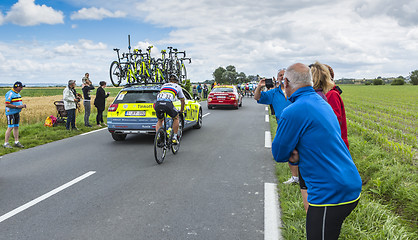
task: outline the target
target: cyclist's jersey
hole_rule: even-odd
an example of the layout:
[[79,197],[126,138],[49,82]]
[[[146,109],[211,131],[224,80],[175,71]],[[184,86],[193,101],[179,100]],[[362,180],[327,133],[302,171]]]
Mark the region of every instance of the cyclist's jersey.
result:
[[157,96],[157,101],[170,101],[170,102],[174,101],[176,96],[180,99],[184,98],[184,95],[181,86],[175,83],[167,83],[163,85],[162,86],[160,92]]
[[[15,92],[13,89],[9,91],[8,91],[5,96],[5,103],[15,105],[15,106],[22,105],[22,99],[20,93]],[[18,108],[10,108],[6,107],[5,110],[6,115],[12,115],[21,112],[22,109]]]

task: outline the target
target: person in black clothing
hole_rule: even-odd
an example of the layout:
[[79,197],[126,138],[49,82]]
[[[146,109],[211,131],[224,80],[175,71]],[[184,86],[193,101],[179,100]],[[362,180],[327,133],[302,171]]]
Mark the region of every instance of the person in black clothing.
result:
[[83,102],[85,111],[84,118],[84,120],[85,126],[90,127],[92,127],[89,122],[89,120],[91,109],[91,102],[90,91],[94,89],[95,89],[91,81],[87,78],[83,78],[82,93],[83,91],[84,100]]
[[104,81],[102,81],[98,84],[101,86],[97,89],[96,93],[96,97],[94,101],[94,104],[97,109],[97,114],[96,118],[97,126],[103,126],[99,123],[103,123],[106,127],[108,125],[104,124],[103,117],[103,112],[105,109],[105,103],[106,99],[109,95],[109,91],[108,93],[105,93],[104,89],[106,86],[106,82]]

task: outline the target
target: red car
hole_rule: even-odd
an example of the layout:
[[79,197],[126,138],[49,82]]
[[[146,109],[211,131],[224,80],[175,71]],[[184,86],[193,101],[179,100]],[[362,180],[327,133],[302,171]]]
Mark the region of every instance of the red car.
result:
[[231,106],[237,109],[242,106],[242,96],[234,85],[222,85],[220,86],[215,86],[211,91],[208,96],[207,105],[209,109],[211,109],[216,106]]

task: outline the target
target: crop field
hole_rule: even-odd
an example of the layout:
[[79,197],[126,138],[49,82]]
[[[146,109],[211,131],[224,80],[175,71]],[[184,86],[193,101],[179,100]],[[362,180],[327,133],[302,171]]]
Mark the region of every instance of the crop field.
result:
[[[58,101],[62,100],[62,93],[64,88],[54,87],[50,87],[48,88],[24,88],[21,92],[23,103],[27,105],[27,108],[22,110],[21,115],[21,125],[26,125],[44,122],[47,117],[51,115],[57,116],[57,111],[53,101]],[[107,99],[107,105],[109,105],[117,94],[121,88],[106,88],[105,91],[109,91],[110,95]],[[4,112],[6,108],[2,107],[0,111],[0,127],[4,132],[7,125],[6,117]],[[91,91],[92,105],[92,113],[95,113],[95,106],[94,108],[93,103],[95,96],[95,90]],[[0,88],[0,93],[2,97],[12,88]],[[81,104],[80,112],[77,112],[77,114],[84,114],[83,104]],[[81,88],[80,87],[76,88],[77,93],[82,93]],[[4,96],[3,99],[4,102]]]
[[347,117],[349,128],[362,135],[366,136],[378,144],[386,150],[394,152],[399,155],[405,160],[416,165],[418,157],[418,88],[413,86],[355,86],[345,85],[342,96],[345,104]]
[[[352,157],[360,173],[363,182],[361,199],[358,206],[346,220],[341,231],[340,239],[418,239],[418,90],[418,86],[390,86],[340,85],[347,117],[348,137]],[[283,232],[284,239],[305,239],[305,219],[306,215],[298,187],[283,184],[279,184],[280,201],[282,210]],[[277,163],[276,168],[279,183],[287,180],[290,174],[287,164]],[[274,132],[276,128],[274,117],[272,115],[269,123],[273,123],[270,131]]]

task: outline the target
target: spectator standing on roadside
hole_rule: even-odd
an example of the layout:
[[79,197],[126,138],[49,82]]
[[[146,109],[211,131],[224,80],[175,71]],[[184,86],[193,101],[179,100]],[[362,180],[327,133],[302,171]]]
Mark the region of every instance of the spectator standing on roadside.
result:
[[96,93],[96,97],[94,101],[94,104],[97,109],[97,113],[96,120],[97,126],[102,126],[101,123],[106,126],[108,125],[104,123],[103,116],[103,112],[105,109],[105,103],[106,99],[110,94],[109,92],[105,93],[104,89],[106,86],[106,82],[104,81],[102,81],[98,84],[100,85],[97,90]]
[[78,98],[75,90],[76,82],[75,80],[69,80],[68,83],[67,87],[64,89],[63,93],[64,109],[65,109],[67,113],[67,117],[66,128],[68,130],[70,130],[70,125],[72,130],[78,130],[75,125],[75,112],[77,107],[77,103],[80,102],[80,98]]
[[87,72],[84,78],[83,76],[82,83],[83,81],[82,90],[84,98],[83,102],[85,111],[84,116],[84,122],[85,126],[90,127],[92,127],[89,122],[89,119],[91,111],[91,100],[90,91],[95,89],[92,83],[88,77],[89,75]]
[[[311,72],[313,84],[313,87],[316,93],[323,99],[327,102],[327,99],[325,95],[331,88],[332,84],[329,72],[327,68],[322,64],[318,62],[314,62],[316,63],[309,65]],[[299,180],[299,184],[305,210],[307,212],[309,207],[308,198],[308,187],[305,182],[303,174],[300,173],[300,169],[298,169]]]
[[202,97],[202,89],[203,91],[201,84],[199,83],[197,87],[198,94],[198,98],[201,99]]
[[316,93],[320,95],[326,102],[328,100],[327,99],[325,95],[327,92],[333,88],[334,84],[331,80],[330,72],[326,66],[318,62],[314,62],[316,63],[309,65],[309,67],[312,73],[313,87],[315,89]]
[[206,84],[204,84],[203,89],[203,98],[206,99],[207,99],[208,95],[208,88]]
[[276,134],[272,146],[273,157],[278,162],[291,162],[291,164],[297,164],[308,187],[308,198],[309,206],[306,219],[306,225],[307,239],[338,239],[343,222],[357,205],[360,197],[362,182],[358,171],[344,142],[341,137],[338,121],[332,109],[313,89],[312,75],[310,70],[305,64],[297,63],[287,68],[284,79],[285,92],[292,104],[284,110],[280,118]]
[[340,95],[341,95],[342,91],[339,87],[335,85],[334,78],[334,72],[332,68],[328,65],[324,64],[328,69],[330,73],[331,80],[334,84],[334,87],[328,92],[326,94],[327,99],[334,112],[337,117],[341,130],[341,136],[347,147],[349,150],[349,145],[347,131],[346,115],[343,101]]
[[[261,79],[255,90],[254,97],[258,104],[263,104],[270,105],[275,115],[276,121],[279,121],[283,109],[287,107],[290,103],[286,98],[285,94],[282,89],[282,83],[285,72],[285,69],[279,69],[277,77],[277,82],[273,84],[276,86],[272,89],[265,91],[260,91],[265,85],[265,79]],[[291,176],[288,180],[283,183],[285,184],[299,183],[298,171],[298,167],[293,165],[289,164],[289,167],[291,171]]]
[[193,99],[196,100],[197,100],[197,96],[198,92],[196,86],[197,85],[193,85],[192,91],[193,95]]
[[19,141],[19,131],[20,113],[22,108],[26,108],[26,104],[22,104],[22,98],[20,94],[21,91],[25,85],[18,81],[14,83],[13,88],[6,93],[5,98],[5,112],[7,120],[8,127],[5,133],[5,142],[3,145],[4,148],[12,148],[9,143],[10,134],[13,130],[13,134],[15,141],[14,146],[16,147],[25,148]]

